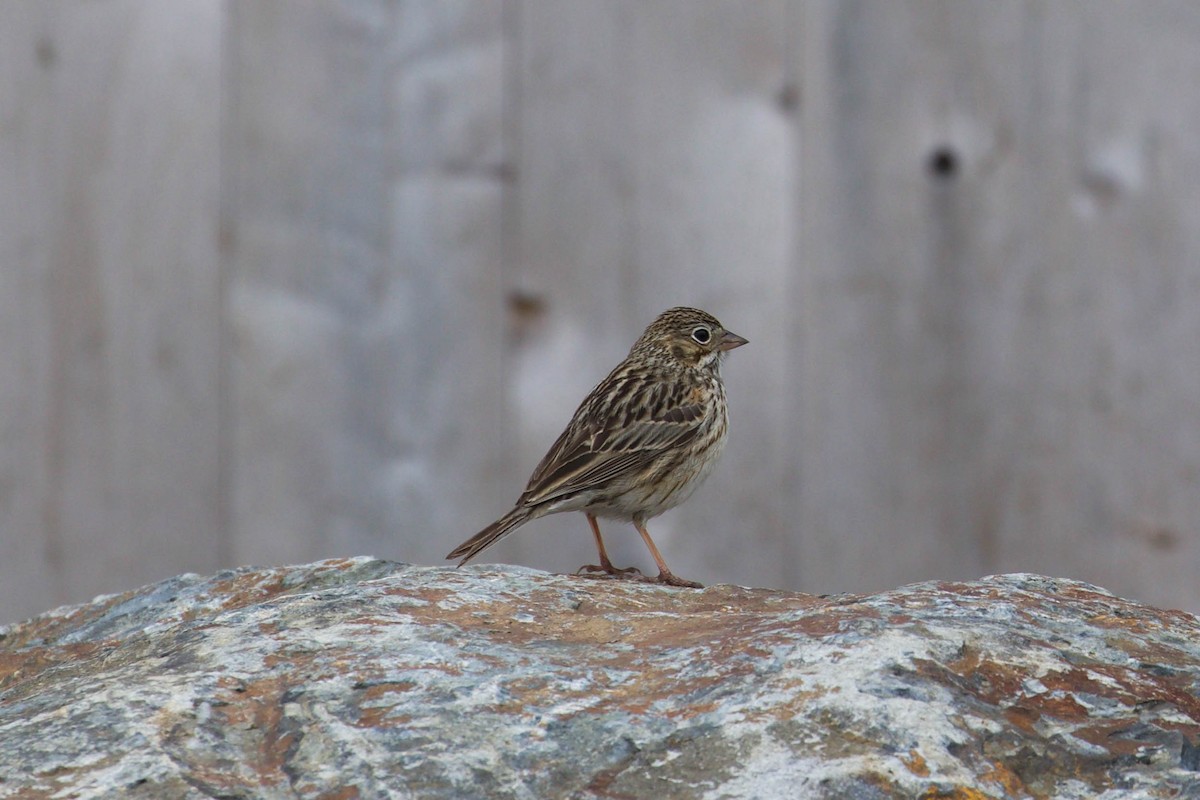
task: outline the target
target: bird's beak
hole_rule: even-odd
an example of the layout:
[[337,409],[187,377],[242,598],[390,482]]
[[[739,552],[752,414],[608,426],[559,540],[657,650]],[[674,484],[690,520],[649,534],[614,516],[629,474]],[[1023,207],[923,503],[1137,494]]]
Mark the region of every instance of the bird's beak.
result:
[[720,351],[726,351],[734,349],[748,343],[748,340],[729,331],[725,331],[721,337],[716,349]]

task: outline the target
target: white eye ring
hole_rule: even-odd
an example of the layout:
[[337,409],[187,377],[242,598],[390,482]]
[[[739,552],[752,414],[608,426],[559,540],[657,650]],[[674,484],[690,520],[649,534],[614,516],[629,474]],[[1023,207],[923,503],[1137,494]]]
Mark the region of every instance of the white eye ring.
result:
[[692,332],[691,336],[693,340],[702,345],[707,344],[711,341],[711,332],[706,326],[697,326]]

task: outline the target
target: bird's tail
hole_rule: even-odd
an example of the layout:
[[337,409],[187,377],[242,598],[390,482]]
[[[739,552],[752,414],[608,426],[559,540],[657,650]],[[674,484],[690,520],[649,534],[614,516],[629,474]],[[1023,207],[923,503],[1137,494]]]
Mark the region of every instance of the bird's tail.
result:
[[533,509],[525,506],[517,506],[501,518],[458,546],[447,555],[447,559],[461,558],[458,566],[464,565],[482,551],[535,516]]

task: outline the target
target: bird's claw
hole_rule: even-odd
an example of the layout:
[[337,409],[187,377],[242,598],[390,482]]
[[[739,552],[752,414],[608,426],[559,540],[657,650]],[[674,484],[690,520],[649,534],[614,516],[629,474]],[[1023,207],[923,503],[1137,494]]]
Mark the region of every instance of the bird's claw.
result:
[[661,572],[656,579],[658,583],[668,585],[680,587],[701,589],[705,586],[698,582],[687,580],[668,572]]
[[575,573],[577,575],[586,575],[591,576],[592,573],[602,573],[605,575],[620,578],[628,577],[639,579],[644,577],[639,569],[635,567],[623,568],[617,568],[610,564],[595,565],[587,564],[580,567]]

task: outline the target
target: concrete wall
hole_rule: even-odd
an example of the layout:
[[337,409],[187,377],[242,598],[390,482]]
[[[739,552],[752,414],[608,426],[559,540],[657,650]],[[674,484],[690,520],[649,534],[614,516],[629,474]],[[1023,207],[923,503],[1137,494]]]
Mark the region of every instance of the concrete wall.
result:
[[[1200,213],[1200,13],[1191,2],[693,1],[10,0],[0,5],[0,619],[177,573],[364,553],[429,564],[507,508],[574,408],[660,309],[699,304],[752,341],[726,363],[734,430],[723,464],[693,501],[650,525],[674,570],[691,578],[829,593],[1021,569],[1085,579],[1148,602],[1200,610]],[[564,571],[594,559],[584,519],[565,515],[535,522],[487,555]],[[633,532],[609,525],[615,560],[650,564]]]

